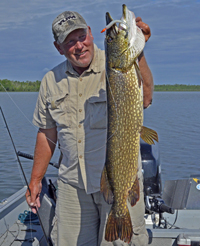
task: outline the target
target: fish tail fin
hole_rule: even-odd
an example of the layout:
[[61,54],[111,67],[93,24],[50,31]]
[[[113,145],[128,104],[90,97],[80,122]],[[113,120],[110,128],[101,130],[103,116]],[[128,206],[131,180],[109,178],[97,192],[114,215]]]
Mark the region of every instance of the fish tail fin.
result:
[[136,176],[135,180],[131,188],[128,192],[128,201],[130,202],[131,206],[134,206],[136,204],[140,197],[140,191],[138,177]]
[[114,207],[112,207],[108,217],[107,222],[105,233],[105,240],[112,242],[120,238],[123,241],[129,243],[131,240],[133,233],[133,229],[130,214],[127,206],[127,210],[125,216],[121,217],[117,217],[113,209],[112,208]]
[[156,143],[153,142],[155,141],[154,140],[158,142],[158,136],[157,132],[149,128],[142,126],[142,128],[140,134],[141,138],[147,143],[151,145]]

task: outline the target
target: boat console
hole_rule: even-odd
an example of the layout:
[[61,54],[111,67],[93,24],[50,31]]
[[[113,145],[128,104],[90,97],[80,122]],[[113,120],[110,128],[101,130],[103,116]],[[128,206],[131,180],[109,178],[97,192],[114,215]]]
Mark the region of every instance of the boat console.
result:
[[149,235],[149,245],[155,246],[158,245],[167,246],[171,245],[176,246],[193,246],[200,245],[200,178],[200,174],[192,175],[189,179],[173,180],[166,180],[164,186],[162,189],[161,167],[158,148],[157,144],[151,146],[142,142],[141,147],[142,166],[144,179],[144,195],[146,211],[145,217],[146,221],[146,225]]

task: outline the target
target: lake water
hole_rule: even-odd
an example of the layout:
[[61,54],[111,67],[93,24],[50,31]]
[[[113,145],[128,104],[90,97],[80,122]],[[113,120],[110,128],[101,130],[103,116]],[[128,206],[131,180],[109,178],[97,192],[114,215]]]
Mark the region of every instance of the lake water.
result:
[[[159,135],[159,144],[162,174],[163,183],[166,179],[178,179],[187,178],[191,175],[200,175],[200,92],[154,92],[154,97],[152,106],[144,111],[144,125],[157,131]],[[34,150],[37,129],[31,122],[34,109],[38,93],[27,92],[17,93],[14,92],[9,94],[0,92],[0,105],[2,108],[15,144],[17,151],[21,151],[26,153],[33,154]],[[1,114],[0,115],[0,201],[14,193],[25,185],[14,150]],[[22,158],[20,158],[23,167],[28,180],[29,180],[33,161]],[[49,166],[47,173],[55,173],[58,171],[54,168]],[[57,149],[52,160],[57,162],[59,154]]]

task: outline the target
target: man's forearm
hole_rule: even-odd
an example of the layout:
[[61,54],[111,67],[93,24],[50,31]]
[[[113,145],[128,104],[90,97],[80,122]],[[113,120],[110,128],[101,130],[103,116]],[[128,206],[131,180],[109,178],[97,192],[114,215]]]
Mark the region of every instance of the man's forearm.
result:
[[52,156],[55,149],[56,144],[57,140],[57,135],[56,128],[54,129],[55,128],[51,129],[40,129],[40,130],[37,135],[37,139],[36,144],[34,156],[34,162],[31,177],[31,181],[34,182],[32,181],[38,182],[42,180],[43,176],[44,176],[48,166],[48,164]]
[[154,86],[153,77],[150,69],[147,63],[143,51],[142,53],[139,57],[139,66],[140,70],[143,80],[143,100],[144,108],[147,108],[152,102]]

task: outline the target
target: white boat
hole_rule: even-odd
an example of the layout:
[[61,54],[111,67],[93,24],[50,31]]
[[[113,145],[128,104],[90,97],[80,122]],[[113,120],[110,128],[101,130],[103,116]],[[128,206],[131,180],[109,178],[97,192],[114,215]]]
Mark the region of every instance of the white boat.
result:
[[[192,177],[188,179],[180,180],[172,180],[166,181],[163,191],[161,185],[161,171],[157,146],[152,146],[142,143],[141,146],[142,162],[144,174],[144,187],[146,210],[145,218],[146,222],[146,226],[149,234],[149,245],[154,246],[193,246],[200,245],[200,180]],[[0,245],[11,245],[15,246],[22,245],[38,245],[43,246],[52,245],[50,234],[52,221],[55,211],[55,204],[54,197],[49,192],[49,187],[50,181],[56,184],[56,176],[48,176],[47,174],[43,180],[43,189],[41,195],[41,207],[38,212],[40,219],[34,217],[32,213],[26,211],[30,210],[25,200],[26,186],[7,199],[4,199],[0,204]]]
[[43,191],[40,196],[41,200],[41,207],[38,212],[42,221],[43,229],[37,215],[33,214],[30,209],[26,202],[25,195],[26,189],[27,191],[27,186],[25,186],[17,192],[8,198],[0,202],[0,245],[7,246],[11,245],[15,246],[22,245],[37,245],[44,246],[51,245],[51,242],[47,243],[43,230],[45,230],[45,234],[49,237],[51,229],[51,224],[55,211],[55,203],[48,192],[48,187],[46,181],[50,179],[54,182],[57,177],[55,176],[48,177],[47,174],[43,180]]

